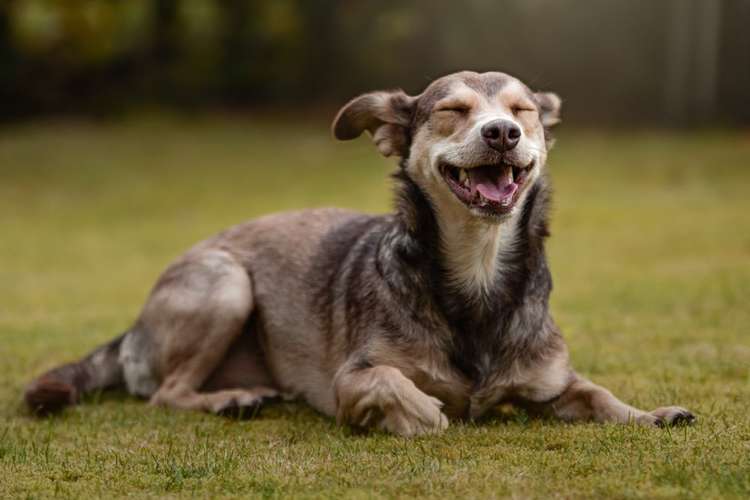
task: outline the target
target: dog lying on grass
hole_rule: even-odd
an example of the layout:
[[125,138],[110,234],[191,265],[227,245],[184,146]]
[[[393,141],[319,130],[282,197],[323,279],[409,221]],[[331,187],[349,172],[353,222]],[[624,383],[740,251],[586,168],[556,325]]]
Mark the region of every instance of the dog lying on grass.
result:
[[393,214],[376,216],[335,209],[320,209],[270,215],[236,226],[198,244],[168,267],[157,281],[137,321],[126,333],[79,361],[53,369],[29,384],[24,397],[33,412],[45,415],[77,402],[85,392],[122,385],[151,404],[221,413],[254,412],[264,400],[282,394],[296,396],[342,423],[378,428],[407,437],[446,429],[450,418],[475,419],[504,401],[570,421],[583,420],[660,425],[693,422],[692,413],[674,405],[646,412],[623,403],[605,389],[577,375],[570,366],[567,348],[548,310],[551,281],[544,250],[550,193],[545,167],[552,126],[559,122],[561,100],[552,93],[533,93],[522,82],[506,74],[461,72],[436,80],[418,97],[399,91],[372,92],[356,98],[341,109],[332,126],[336,138],[349,141],[368,131],[381,154],[401,158],[395,175],[396,208]]

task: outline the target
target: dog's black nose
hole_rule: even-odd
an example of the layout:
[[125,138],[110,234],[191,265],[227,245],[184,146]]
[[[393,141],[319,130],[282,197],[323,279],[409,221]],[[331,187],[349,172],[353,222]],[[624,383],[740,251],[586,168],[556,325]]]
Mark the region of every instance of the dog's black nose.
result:
[[515,124],[509,120],[497,119],[483,125],[481,129],[481,135],[487,145],[499,151],[505,151],[510,150],[516,147],[522,134],[520,128]]

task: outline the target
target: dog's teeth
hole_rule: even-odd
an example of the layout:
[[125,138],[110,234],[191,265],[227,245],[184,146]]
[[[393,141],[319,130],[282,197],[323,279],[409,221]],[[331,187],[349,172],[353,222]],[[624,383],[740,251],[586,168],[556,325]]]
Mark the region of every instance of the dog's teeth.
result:
[[507,179],[508,183],[513,183],[514,181],[513,168],[511,167],[507,167]]
[[459,182],[462,184],[466,184],[467,178],[468,180],[467,174],[465,169],[461,168],[459,170]]

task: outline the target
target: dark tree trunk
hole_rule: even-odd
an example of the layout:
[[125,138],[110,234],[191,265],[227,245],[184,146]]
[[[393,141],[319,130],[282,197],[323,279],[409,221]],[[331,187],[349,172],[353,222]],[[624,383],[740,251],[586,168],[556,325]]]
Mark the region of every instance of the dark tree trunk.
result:
[[153,0],[150,45],[148,49],[147,65],[148,73],[151,77],[147,79],[147,85],[151,86],[149,93],[156,99],[171,101],[179,96],[179,86],[174,75],[175,66],[180,56],[180,43],[179,0]]
[[154,0],[153,6],[152,31],[152,39],[151,54],[155,63],[169,64],[177,58],[179,51],[179,0]]
[[320,0],[316,1],[302,0],[299,5],[305,22],[306,45],[305,56],[301,61],[306,67],[305,75],[307,79],[305,91],[308,95],[317,98],[323,98],[336,94],[337,80],[341,77],[339,68],[341,63],[342,51],[338,45],[340,41],[338,35],[337,15],[341,4],[341,0]]
[[225,101],[236,102],[252,101],[262,96],[262,85],[265,81],[263,76],[260,46],[257,36],[257,29],[253,29],[253,15],[258,13],[256,3],[249,0],[221,0],[219,4],[221,11],[220,71],[222,76],[222,97]]
[[[5,108],[2,115],[11,115],[15,114],[15,107],[13,103],[17,103],[16,94],[16,88],[18,75],[17,66],[18,62],[12,39],[11,24],[11,11],[13,0],[7,0],[0,3],[0,102],[4,103],[3,108]],[[8,118],[8,116],[3,116],[3,118]]]

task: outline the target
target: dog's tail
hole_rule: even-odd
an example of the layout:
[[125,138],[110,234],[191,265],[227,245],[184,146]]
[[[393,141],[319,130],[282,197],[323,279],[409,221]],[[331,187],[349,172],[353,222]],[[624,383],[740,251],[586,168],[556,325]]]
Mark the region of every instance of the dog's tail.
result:
[[31,382],[25,390],[24,399],[30,410],[37,415],[47,415],[61,410],[69,405],[76,404],[84,393],[117,386],[123,383],[123,370],[119,358],[120,346],[125,335],[123,334],[108,343],[97,348],[81,360],[77,362],[65,364],[48,371]]

